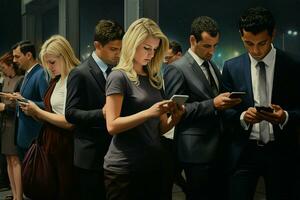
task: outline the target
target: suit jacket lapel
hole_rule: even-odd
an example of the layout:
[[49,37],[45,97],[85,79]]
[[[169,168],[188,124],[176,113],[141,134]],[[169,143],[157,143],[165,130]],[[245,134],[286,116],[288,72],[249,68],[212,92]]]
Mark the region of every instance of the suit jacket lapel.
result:
[[220,93],[222,89],[221,90],[222,86],[221,87],[222,83],[222,80],[220,71],[216,64],[214,62],[210,61],[210,63],[213,69],[217,79],[218,83],[218,89],[219,93]]
[[28,83],[35,72],[37,70],[41,67],[38,63],[37,65],[34,66],[31,70],[26,76],[25,78],[24,76],[23,82],[22,84],[20,93],[23,94],[23,92],[26,87],[27,83]]
[[250,97],[250,99],[249,100],[251,105],[254,106],[254,100],[252,84],[252,79],[251,68],[251,64],[250,59],[248,54],[245,54],[244,58],[241,64],[246,69],[242,70],[244,71],[245,82],[247,90],[246,93],[248,93]]
[[102,71],[101,71],[99,67],[96,63],[92,57],[91,55],[89,58],[88,64],[89,62],[90,72],[96,81],[97,83],[104,92],[105,90],[105,88],[106,80],[104,76]]
[[214,95],[210,85],[204,73],[201,69],[197,62],[195,61],[191,55],[187,52],[185,55],[190,65],[190,66],[198,78],[197,77],[194,81],[200,86],[203,85],[206,87],[202,88],[206,91],[205,93],[212,97],[214,97]]

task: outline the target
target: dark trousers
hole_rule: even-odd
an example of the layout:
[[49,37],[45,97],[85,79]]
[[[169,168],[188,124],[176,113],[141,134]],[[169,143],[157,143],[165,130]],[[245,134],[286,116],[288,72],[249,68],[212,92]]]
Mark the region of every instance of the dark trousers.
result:
[[256,142],[250,140],[246,148],[242,153],[236,169],[233,173],[230,178],[230,186],[229,190],[230,196],[230,200],[252,200],[254,196],[256,188],[257,183],[260,176],[262,176],[264,179],[266,191],[266,200],[286,200],[290,199],[288,191],[287,193],[287,188],[290,183],[287,180],[288,175],[286,169],[284,169],[285,166],[289,166],[288,159],[285,163],[285,158],[278,150],[277,146],[274,142],[270,142],[263,146],[258,146]]
[[223,171],[224,167],[223,165],[217,166],[217,163],[209,164],[183,163],[183,168],[186,176],[187,186],[187,200],[218,200],[222,199],[223,200],[227,199],[226,194],[226,181],[225,172]]
[[104,181],[103,174],[103,170],[89,170],[76,167],[76,173],[75,178],[77,179],[76,182],[76,189],[78,194],[79,192],[79,198],[77,199],[84,200],[93,200],[97,199],[101,200],[105,200],[106,193],[105,192]]
[[162,136],[161,141],[163,148],[165,152],[164,167],[164,174],[163,172],[164,181],[163,185],[164,191],[167,197],[167,199],[171,200],[172,198],[173,185],[174,183],[180,187],[185,194],[187,189],[186,182],[186,181],[182,175],[183,168],[182,167],[179,162],[177,158],[177,153],[175,149],[175,144],[173,140]]
[[161,179],[162,175],[161,171],[153,171],[135,172],[131,172],[127,174],[120,174],[105,170],[104,169],[105,184],[107,195],[107,200],[163,200],[166,198],[162,196],[162,181]]

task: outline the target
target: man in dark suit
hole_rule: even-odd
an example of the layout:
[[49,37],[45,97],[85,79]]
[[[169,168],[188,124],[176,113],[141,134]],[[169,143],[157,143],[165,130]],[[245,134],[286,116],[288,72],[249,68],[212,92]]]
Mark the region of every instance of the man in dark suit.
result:
[[122,27],[115,22],[108,20],[100,20],[95,28],[94,41],[95,50],[87,60],[72,71],[69,76],[67,86],[66,116],[66,120],[75,125],[74,146],[74,164],[76,168],[78,181],[77,179],[80,195],[80,199],[84,200],[105,199],[105,192],[103,178],[103,160],[111,140],[106,128],[105,115],[105,89],[106,79],[112,67],[118,63],[124,31]]
[[[299,102],[300,97],[299,90],[299,65],[290,58],[287,54],[276,48],[272,45],[275,35],[275,21],[270,11],[260,7],[248,9],[240,18],[239,27],[241,38],[247,51],[245,54],[229,60],[225,62],[223,70],[223,78],[224,84],[229,91],[243,91],[247,93],[242,99],[242,103],[232,109],[226,110],[226,116],[233,134],[230,147],[232,169],[233,169],[230,179],[230,199],[235,200],[248,200],[253,198],[259,176],[264,178],[266,189],[266,200],[292,199],[288,196],[292,192],[287,190],[292,182],[289,172],[294,172],[293,168],[295,159],[296,137],[296,129],[299,122],[300,115]],[[262,106],[273,108],[268,111],[263,111],[258,108]]]
[[[15,99],[22,99],[24,98],[32,101],[42,108],[45,106],[43,101],[45,92],[48,87],[48,82],[46,78],[46,74],[44,69],[36,60],[36,53],[34,44],[30,43],[30,41],[21,41],[14,46],[13,49],[14,62],[23,70],[25,71],[25,76],[22,84],[20,89],[20,93],[15,93]],[[20,154],[20,159],[23,159],[28,149],[32,142],[37,136],[41,130],[42,124],[38,121],[31,117],[24,114],[23,110],[18,108],[17,115],[18,115],[17,126],[17,142],[18,150]],[[19,104],[21,108],[22,108],[22,104]]]
[[241,99],[229,99],[229,93],[219,93],[222,89],[221,75],[216,65],[211,61],[215,48],[219,41],[220,34],[217,23],[211,17],[203,16],[195,19],[192,24],[190,38],[190,48],[183,57],[166,67],[164,78],[165,88],[165,92],[168,98],[175,94],[184,94],[190,96],[185,106],[186,112],[182,120],[175,129],[175,138],[179,161],[182,165],[187,179],[187,199],[194,200],[214,199],[214,196],[220,193],[217,186],[221,178],[217,177],[220,170],[217,166],[218,155],[220,148],[220,141],[222,129],[222,123],[220,119],[220,111],[233,106],[239,103]]

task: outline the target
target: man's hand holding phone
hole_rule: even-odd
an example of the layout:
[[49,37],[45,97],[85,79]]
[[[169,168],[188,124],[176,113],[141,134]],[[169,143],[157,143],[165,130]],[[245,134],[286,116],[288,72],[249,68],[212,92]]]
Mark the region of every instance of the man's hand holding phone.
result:
[[228,92],[224,93],[222,93],[215,97],[213,100],[214,105],[215,109],[220,110],[222,110],[230,108],[240,103],[241,103],[242,100],[239,98],[230,98],[230,93]]
[[272,104],[271,106],[267,107],[256,106],[255,108],[257,111],[257,115],[264,120],[265,120],[273,124],[283,124],[285,121],[287,116],[286,115],[285,111],[278,105]]

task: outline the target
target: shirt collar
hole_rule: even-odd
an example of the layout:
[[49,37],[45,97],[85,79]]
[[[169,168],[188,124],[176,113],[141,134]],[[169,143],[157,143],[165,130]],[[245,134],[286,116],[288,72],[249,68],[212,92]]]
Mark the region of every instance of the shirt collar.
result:
[[202,65],[204,61],[203,59],[202,59],[189,48],[188,51],[191,56],[192,56],[199,66],[203,66]]
[[108,67],[107,64],[106,64],[96,55],[95,50],[92,54],[92,56],[98,66],[103,73],[105,73]]
[[268,67],[273,67],[275,64],[276,49],[274,47],[272,43],[271,45],[271,49],[267,55],[261,60],[258,60],[254,59],[248,52],[250,59],[250,60],[253,65],[253,66],[257,66],[257,63],[261,61],[263,61],[266,65]]
[[26,74],[29,74],[32,69],[37,65],[39,64],[37,63],[36,63],[26,71]]

